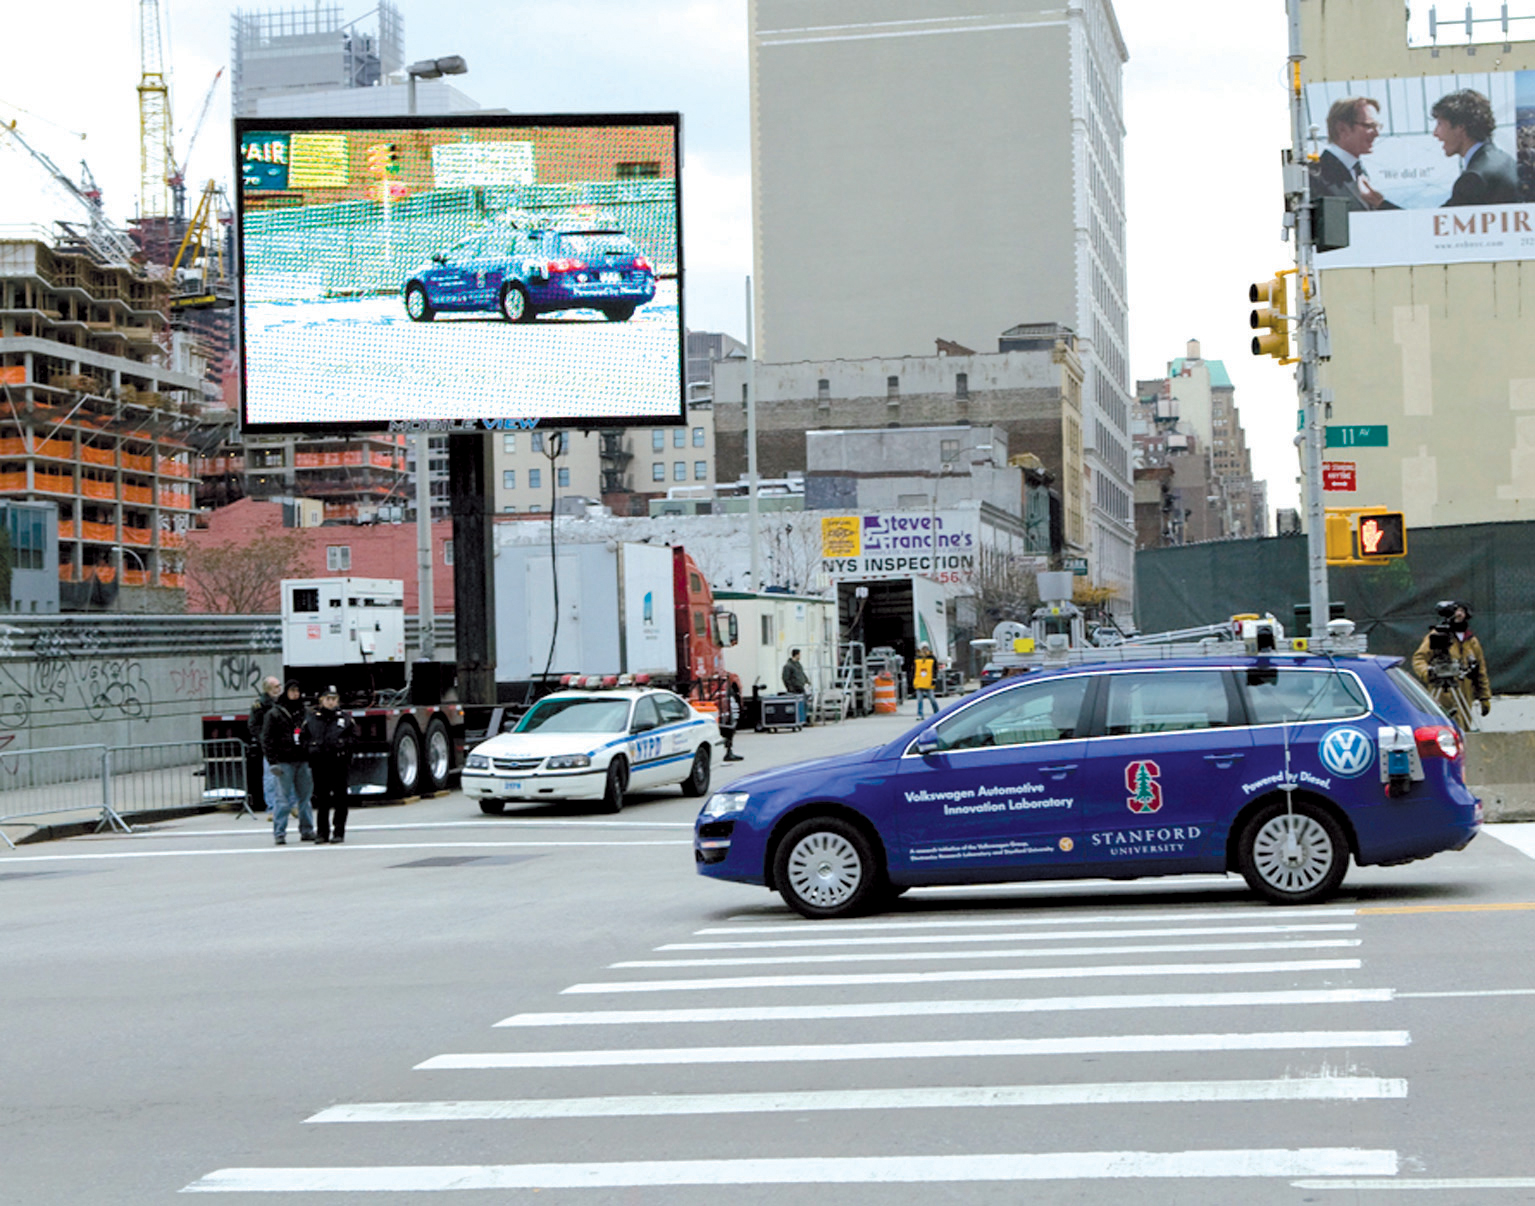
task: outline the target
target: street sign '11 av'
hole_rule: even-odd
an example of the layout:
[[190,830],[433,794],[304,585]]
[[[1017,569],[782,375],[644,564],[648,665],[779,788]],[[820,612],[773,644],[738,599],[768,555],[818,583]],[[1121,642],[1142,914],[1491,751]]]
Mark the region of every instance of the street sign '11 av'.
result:
[[1325,429],[1325,448],[1343,447],[1388,447],[1388,428],[1386,424],[1378,425],[1327,425]]

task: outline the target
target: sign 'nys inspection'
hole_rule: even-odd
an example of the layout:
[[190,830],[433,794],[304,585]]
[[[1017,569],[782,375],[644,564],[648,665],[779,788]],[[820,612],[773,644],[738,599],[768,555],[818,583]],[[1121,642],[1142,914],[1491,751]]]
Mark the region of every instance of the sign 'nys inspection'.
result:
[[950,512],[910,512],[823,517],[822,522],[822,571],[833,578],[896,578],[914,575],[967,577],[974,572],[980,522],[976,513]]

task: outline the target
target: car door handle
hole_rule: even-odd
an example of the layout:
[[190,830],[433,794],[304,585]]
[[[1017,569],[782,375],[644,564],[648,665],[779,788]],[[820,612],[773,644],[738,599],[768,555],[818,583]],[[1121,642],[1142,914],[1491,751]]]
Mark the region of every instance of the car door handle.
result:
[[1050,766],[1042,766],[1040,769],[1042,773],[1049,774],[1057,778],[1062,778],[1067,774],[1077,769],[1078,764],[1074,763],[1070,764],[1062,764]]
[[1204,760],[1216,763],[1222,769],[1230,767],[1236,761],[1241,759],[1245,756],[1239,752],[1228,752],[1204,755]]

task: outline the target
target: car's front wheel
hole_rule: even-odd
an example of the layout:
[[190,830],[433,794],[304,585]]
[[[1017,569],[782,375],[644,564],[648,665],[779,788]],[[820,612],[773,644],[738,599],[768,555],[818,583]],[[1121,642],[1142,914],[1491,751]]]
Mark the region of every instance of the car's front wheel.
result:
[[408,317],[415,321],[422,322],[431,321],[435,315],[435,311],[428,298],[424,287],[418,283],[414,283],[407,287],[405,295],[405,306]]
[[517,283],[511,283],[504,287],[500,296],[499,305],[502,316],[509,322],[529,322],[535,317],[536,313],[523,286]]
[[628,782],[628,770],[626,761],[621,757],[615,757],[609,765],[607,772],[601,806],[602,811],[615,814],[622,810]]
[[878,902],[881,875],[872,845],[865,834],[855,825],[836,817],[815,817],[794,826],[779,845],[775,858],[775,886],[789,906],[807,918],[819,919],[852,916],[868,910]]
[[1298,801],[1289,810],[1281,799],[1268,805],[1252,817],[1241,836],[1238,852],[1240,870],[1252,891],[1274,904],[1297,905],[1316,903],[1331,896],[1343,879],[1348,867],[1349,845],[1340,825],[1329,811],[1310,802]]
[[707,793],[711,778],[711,755],[708,745],[700,745],[692,762],[689,775],[680,785],[682,794],[689,797],[701,797]]
[[479,802],[480,809],[485,815],[496,816],[502,815],[505,811],[506,801],[498,798],[481,798]]

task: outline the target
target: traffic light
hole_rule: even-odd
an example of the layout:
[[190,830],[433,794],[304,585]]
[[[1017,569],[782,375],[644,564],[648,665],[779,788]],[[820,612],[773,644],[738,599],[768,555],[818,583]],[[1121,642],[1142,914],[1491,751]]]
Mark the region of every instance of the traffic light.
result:
[[400,171],[400,156],[398,144],[384,144],[384,172],[390,175],[398,175]]
[[368,147],[367,156],[367,166],[370,174],[380,178],[386,173],[388,144],[373,144]]
[[1293,363],[1289,354],[1289,323],[1287,302],[1286,271],[1267,281],[1252,284],[1249,289],[1249,301],[1256,306],[1250,313],[1250,327],[1260,333],[1252,338],[1252,353],[1256,356],[1271,356],[1283,364]]
[[1328,562],[1351,562],[1353,558],[1353,530],[1350,515],[1329,511],[1325,517],[1325,554]]
[[1358,551],[1361,558],[1392,558],[1406,556],[1407,544],[1404,514],[1397,512],[1384,512],[1361,516],[1358,526]]

